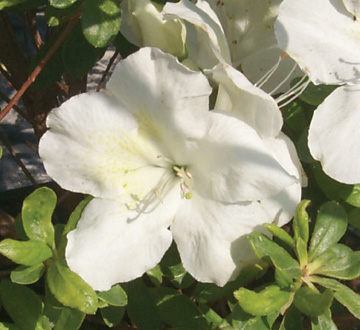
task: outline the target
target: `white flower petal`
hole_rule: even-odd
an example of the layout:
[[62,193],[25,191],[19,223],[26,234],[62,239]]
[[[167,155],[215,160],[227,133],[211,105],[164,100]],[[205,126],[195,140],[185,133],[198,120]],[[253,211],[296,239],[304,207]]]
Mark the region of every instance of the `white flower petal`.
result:
[[184,201],[178,210],[174,221],[170,228],[178,248],[182,262],[186,270],[197,280],[203,282],[211,282],[221,286],[225,285],[229,281],[235,278],[243,267],[257,260],[245,235],[250,233],[255,230],[260,231],[265,231],[260,225],[271,220],[266,213],[258,203],[226,204],[205,199],[195,194],[192,199]]
[[315,112],[309,130],[309,146],[312,156],[321,162],[324,172],[336,180],[345,183],[351,184],[360,183],[360,159],[358,156],[360,148],[360,131],[359,127],[360,119],[360,105],[359,101],[360,95],[360,86],[346,86],[338,88],[328,96]]
[[359,83],[360,79],[360,45],[359,41],[360,29],[360,20],[353,20],[353,15],[348,12],[341,1],[331,1],[325,0],[321,1],[307,0],[302,0],[300,4],[298,0],[284,0],[280,7],[279,15],[275,25],[276,34],[280,47],[290,55],[310,77],[315,84],[319,84],[323,83],[328,84]]
[[359,19],[360,17],[360,2],[357,0],[342,0],[346,8],[351,14],[355,16],[356,19]]
[[207,72],[215,82],[219,84],[219,88],[215,106],[216,110],[229,111],[235,116],[252,127],[258,132],[260,136],[277,136],[281,129],[283,122],[281,113],[274,99],[268,94],[251,84],[241,72],[226,64],[221,63]]
[[213,111],[210,114],[207,138],[201,141],[200,148],[193,161],[188,168],[194,178],[194,191],[211,199],[227,202],[252,201],[274,196],[287,186],[299,180],[295,177],[289,174],[278,162],[269,151],[267,147],[254,129],[237,119],[224,113],[217,113]]
[[299,182],[292,184],[285,188],[278,194],[272,197],[260,201],[261,206],[266,210],[270,217],[277,226],[282,226],[290,221],[294,215],[297,206],[301,199],[302,185],[307,186],[307,179],[302,170],[301,164],[298,158],[295,147],[290,139],[285,134],[281,133],[277,138],[272,138],[264,139],[264,142],[277,160],[288,173],[299,179]]
[[193,139],[200,138],[205,134],[208,111],[208,101],[211,89],[207,80],[202,73],[192,71],[181,64],[172,56],[154,48],[144,48],[119,63],[109,81],[107,87],[125,108],[133,112],[140,122],[147,121],[147,126],[155,126],[163,145],[167,150],[167,155],[177,163],[177,156],[185,151],[188,144],[192,144]]
[[66,259],[70,269],[80,275],[93,289],[103,291],[109,289],[113,284],[132,280],[140,276],[160,262],[161,258],[172,242],[172,235],[167,228],[172,221],[179,201],[178,194],[170,193],[163,203],[157,203],[155,209],[153,204],[142,213],[126,210],[119,201],[114,201],[99,199],[92,200],[86,207],[82,214],[76,229],[68,233],[68,242],[66,250]]
[[[65,189],[90,194],[94,196],[114,199],[120,197],[124,198],[130,188],[131,193],[140,197],[154,188],[164,172],[161,168],[152,166],[158,162],[157,155],[161,154],[162,150],[148,140],[138,135],[139,124],[129,112],[120,106],[113,98],[101,93],[94,93],[75,96],[50,113],[47,120],[48,130],[40,141],[39,152],[48,174]],[[145,176],[148,180],[142,180]]]
[[178,21],[166,21],[162,19],[162,15],[157,7],[149,0],[131,0],[131,1],[122,1],[122,20],[121,31],[128,40],[138,46],[148,46],[160,48],[164,52],[172,54],[179,57],[184,56],[185,52],[185,42],[186,34],[185,27]]
[[[211,68],[219,62],[231,63],[230,55],[226,38],[219,20],[206,1],[199,0],[196,5],[187,0],[182,0],[176,4],[167,2],[163,10],[165,19],[181,19],[193,25],[196,31],[196,40],[192,40],[188,41],[189,55],[190,59],[202,68]],[[188,31],[188,36],[195,36],[194,31]]]

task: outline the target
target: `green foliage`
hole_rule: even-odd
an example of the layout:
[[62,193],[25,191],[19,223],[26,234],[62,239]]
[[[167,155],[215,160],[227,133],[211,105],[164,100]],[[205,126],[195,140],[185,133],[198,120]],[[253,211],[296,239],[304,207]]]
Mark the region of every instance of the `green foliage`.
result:
[[65,8],[70,6],[78,0],[49,0],[50,4],[55,7],[58,8]]
[[121,19],[121,13],[119,3],[119,1],[113,0],[86,0],[82,10],[82,16],[81,21],[83,32],[87,40],[95,47],[102,47],[107,46],[110,41],[117,35],[120,29]]
[[115,306],[122,307],[127,305],[127,297],[126,293],[123,289],[119,284],[117,284],[107,291],[99,292],[97,294],[99,298],[100,299],[110,305]]
[[27,236],[31,239],[41,241],[52,247],[54,243],[54,229],[51,220],[56,204],[56,194],[50,189],[46,187],[43,187],[38,189],[27,197],[24,201],[22,209],[22,215],[23,227]]
[[45,269],[45,265],[42,263],[40,263],[35,265],[27,267],[25,266],[20,266],[16,268],[16,269],[12,271],[10,277],[12,282],[26,285],[31,284],[36,282],[41,278],[44,273]]

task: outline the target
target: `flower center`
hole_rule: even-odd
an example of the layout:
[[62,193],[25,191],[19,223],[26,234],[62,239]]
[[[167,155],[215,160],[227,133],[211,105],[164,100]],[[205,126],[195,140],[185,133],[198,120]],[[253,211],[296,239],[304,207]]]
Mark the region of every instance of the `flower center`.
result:
[[192,195],[192,176],[190,172],[185,168],[187,167],[182,167],[174,166],[173,169],[175,173],[175,175],[181,179],[180,183],[180,187],[182,192],[182,197],[187,199],[191,199]]

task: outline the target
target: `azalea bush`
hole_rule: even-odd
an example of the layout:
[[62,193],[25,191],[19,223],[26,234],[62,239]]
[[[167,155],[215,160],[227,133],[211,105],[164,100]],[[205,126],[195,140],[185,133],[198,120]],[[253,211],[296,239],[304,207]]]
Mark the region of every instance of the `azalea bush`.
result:
[[[358,110],[360,5],[350,0],[319,1],[205,0],[191,1],[105,0],[4,0],[0,2],[0,62],[2,75],[17,94],[11,97],[2,92],[0,96],[7,104],[0,113],[4,119],[12,108],[31,124],[38,140],[37,150],[47,173],[53,181],[40,187],[23,166],[34,187],[28,196],[16,196],[13,203],[4,204],[0,248],[2,255],[0,329],[7,329],[179,329],[359,329],[360,309],[359,283],[360,271],[359,233],[360,226]],[[95,91],[87,92],[87,81],[94,66],[109,49],[114,53],[104,71]],[[14,32],[14,21],[21,21],[22,40]],[[11,153],[11,146],[2,138]]]

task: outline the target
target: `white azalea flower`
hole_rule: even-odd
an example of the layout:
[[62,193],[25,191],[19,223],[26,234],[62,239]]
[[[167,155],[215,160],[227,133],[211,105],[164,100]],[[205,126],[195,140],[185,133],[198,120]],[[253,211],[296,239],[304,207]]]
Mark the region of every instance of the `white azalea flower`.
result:
[[149,0],[127,0],[122,2],[122,17],[121,32],[130,42],[139,47],[149,46],[150,47],[156,47],[162,50],[180,58],[184,57],[186,54],[185,42],[186,36],[186,31],[184,25],[180,22],[175,20],[171,21],[167,21],[162,18],[161,7]]
[[295,59],[315,84],[329,84],[344,85],[333,92],[315,112],[309,129],[309,148],[314,158],[320,161],[325,172],[331,177],[341,182],[351,184],[360,183],[360,160],[356,156],[357,150],[360,150],[360,139],[356,136],[359,129],[360,104],[358,101],[360,97],[360,45],[359,40],[360,32],[359,1],[345,0],[339,0],[331,1],[327,0],[317,1],[305,0],[301,2],[294,0],[284,0],[280,8],[279,16],[275,26],[279,44],[291,57]]
[[90,194],[95,197],[84,209],[76,229],[68,234],[66,257],[69,267],[97,290],[107,290],[115,283],[128,281],[140,276],[159,262],[173,240],[176,242],[184,267],[196,280],[223,285],[235,277],[243,266],[255,259],[244,235],[256,230],[262,230],[261,223],[274,222],[280,225],[289,220],[289,208],[299,197],[300,174],[296,154],[284,136],[263,138],[252,127],[228,113],[208,110],[208,100],[211,89],[203,73],[189,70],[170,55],[153,48],[144,48],[119,63],[108,84],[110,95],[102,93],[84,94],[72,98],[50,113],[47,122],[49,129],[40,141],[40,153],[48,174],[65,189]]
[[187,43],[189,51],[189,59],[201,68],[211,69],[215,65],[222,62],[226,63],[243,72],[252,83],[258,82],[267,72],[271,71],[271,78],[263,83],[262,87],[265,91],[269,92],[276,88],[277,93],[287,91],[292,78],[299,75],[300,70],[298,70],[292,59],[284,55],[282,50],[278,47],[273,25],[277,16],[279,4],[283,0],[274,0],[270,1],[256,0],[247,1],[231,0],[222,1],[214,0],[198,0],[195,5],[188,0],[182,0],[177,3],[166,3],[163,12],[166,19],[181,19],[188,23]]

